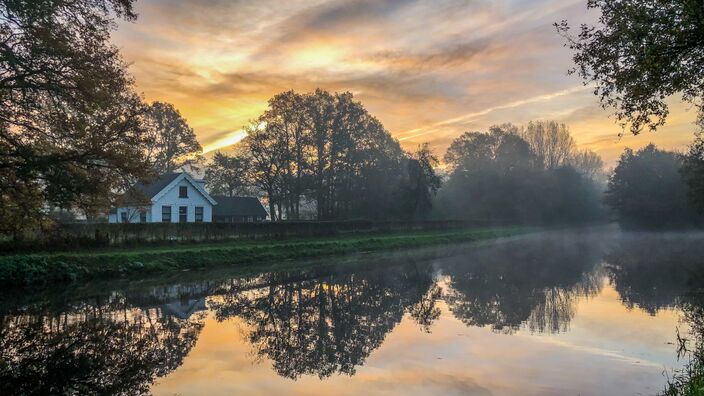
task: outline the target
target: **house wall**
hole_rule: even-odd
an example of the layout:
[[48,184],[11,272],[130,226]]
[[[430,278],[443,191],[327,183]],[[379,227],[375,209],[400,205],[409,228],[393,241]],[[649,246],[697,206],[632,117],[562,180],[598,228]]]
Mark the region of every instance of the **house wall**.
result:
[[[171,223],[179,223],[179,206],[187,206],[187,222],[195,222],[195,207],[199,206],[203,206],[203,222],[212,222],[212,204],[191,184],[187,180],[183,179],[179,183],[175,184],[150,206],[145,208],[147,213],[147,217],[146,222],[162,222],[162,206],[166,205],[171,206]],[[127,213],[128,223],[140,223],[140,208],[136,207],[122,207],[117,209],[117,214],[109,214],[109,223],[121,223],[122,213]],[[186,186],[188,189],[188,198],[179,198],[179,186]]]
[[[151,219],[155,222],[162,222],[162,206],[167,205],[171,206],[171,222],[175,223],[179,222],[179,206],[188,206],[187,215],[187,222],[195,222],[195,207],[200,206],[204,207],[203,222],[212,222],[212,204],[200,193],[196,190],[194,186],[185,179],[174,185],[157,200],[153,202],[151,209]],[[186,186],[188,189],[188,198],[179,198],[179,186]]]

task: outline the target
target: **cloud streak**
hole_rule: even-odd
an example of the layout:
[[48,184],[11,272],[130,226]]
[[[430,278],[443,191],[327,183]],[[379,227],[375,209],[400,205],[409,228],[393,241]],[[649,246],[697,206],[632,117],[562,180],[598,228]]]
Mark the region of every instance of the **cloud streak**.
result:
[[[573,124],[578,143],[591,144],[604,136],[617,136],[620,130],[599,107],[595,97],[573,76],[565,75],[571,63],[570,54],[551,25],[564,18],[576,23],[595,19],[586,12],[586,0],[510,0],[499,2],[488,0],[442,0],[435,2],[416,0],[319,0],[282,2],[276,1],[205,0],[197,4],[164,0],[141,0],[136,3],[140,18],[136,23],[122,23],[114,39],[128,61],[146,99],[172,102],[194,128],[202,145],[210,150],[224,148],[238,141],[241,129],[264,110],[268,98],[284,90],[311,91],[318,87],[334,91],[351,91],[407,148],[426,140],[440,155],[453,138],[470,128],[481,131],[492,124],[506,122],[523,123],[536,118],[553,118]],[[679,126],[666,136],[657,135],[654,140],[664,146],[680,144],[686,128]],[[605,144],[591,147],[614,156],[614,151]]]

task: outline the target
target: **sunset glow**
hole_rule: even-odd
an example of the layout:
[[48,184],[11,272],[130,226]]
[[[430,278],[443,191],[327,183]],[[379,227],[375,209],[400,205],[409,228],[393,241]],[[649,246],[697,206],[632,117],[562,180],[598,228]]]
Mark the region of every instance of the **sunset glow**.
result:
[[138,23],[122,23],[112,40],[118,44],[136,77],[137,88],[147,99],[172,102],[192,125],[205,151],[227,148],[241,139],[241,129],[262,112],[270,96],[289,89],[306,92],[319,87],[332,91],[351,91],[408,149],[427,141],[440,156],[451,140],[466,130],[484,130],[492,124],[508,122],[522,124],[535,119],[552,119],[569,124],[579,146],[597,151],[611,166],[624,147],[640,147],[652,141],[664,148],[682,149],[691,139],[696,112],[673,97],[669,123],[656,133],[619,137],[621,130],[607,110],[601,109],[591,87],[585,87],[576,76],[568,76],[572,56],[551,24],[567,18],[571,23],[593,22],[595,15],[587,12],[585,0],[495,1],[484,0],[471,2],[452,0],[431,3],[402,0],[340,2],[336,1],[282,2],[267,0],[253,3],[207,0],[194,7],[193,3],[162,0],[137,1]]

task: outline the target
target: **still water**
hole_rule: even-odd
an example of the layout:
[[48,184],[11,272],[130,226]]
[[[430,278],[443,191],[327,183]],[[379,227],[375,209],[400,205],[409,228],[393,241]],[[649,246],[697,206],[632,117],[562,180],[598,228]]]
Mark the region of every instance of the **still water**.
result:
[[209,273],[184,272],[165,279],[134,281],[125,280],[31,293],[4,294],[0,306],[0,394],[42,394],[271,395],[393,395],[654,395],[663,390],[669,373],[683,365],[677,358],[676,336],[690,331],[682,309],[699,301],[704,269],[704,235],[666,234],[625,234],[605,229],[537,234],[487,243],[378,254],[365,254],[311,263],[286,263],[273,269]]

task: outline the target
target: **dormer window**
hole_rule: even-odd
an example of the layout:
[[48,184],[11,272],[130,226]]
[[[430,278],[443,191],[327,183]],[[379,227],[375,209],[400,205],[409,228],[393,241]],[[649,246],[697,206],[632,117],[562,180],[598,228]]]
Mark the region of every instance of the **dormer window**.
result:
[[188,190],[187,186],[180,186],[179,189],[179,198],[188,198]]

